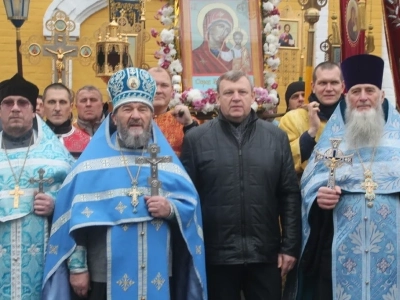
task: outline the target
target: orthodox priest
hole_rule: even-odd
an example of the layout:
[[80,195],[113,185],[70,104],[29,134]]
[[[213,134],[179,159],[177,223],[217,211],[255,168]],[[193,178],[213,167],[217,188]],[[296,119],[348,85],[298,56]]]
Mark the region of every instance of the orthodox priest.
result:
[[[70,282],[74,293],[79,297],[94,300],[116,299],[181,300],[207,300],[202,222],[197,192],[174,152],[161,132],[152,120],[154,110],[153,101],[156,89],[156,82],[147,71],[135,68],[128,68],[113,74],[107,86],[113,102],[113,117],[107,117],[81,156],[58,194],[58,202],[65,202],[55,210],[45,269],[45,299],[69,300],[67,281],[64,276],[67,265],[70,275]],[[110,132],[109,122],[114,122],[117,128],[116,132]],[[172,231],[178,235],[171,236]],[[170,281],[171,276],[177,280]],[[181,251],[178,256],[175,251]]]
[[17,74],[13,77],[0,83],[0,116],[3,126],[3,130],[0,134],[0,268],[0,299],[15,300],[25,299],[42,300],[41,292],[45,249],[52,216],[55,204],[54,200],[58,190],[70,169],[73,162],[73,158],[52,132],[44,123],[41,118],[35,118],[36,101],[38,96],[38,87]]
[[[305,245],[300,264],[300,274],[303,284],[300,290],[301,299],[400,299],[400,294],[398,289],[400,264],[398,257],[400,241],[400,203],[399,199],[400,157],[400,137],[399,133],[400,115],[384,97],[382,82],[384,63],[381,58],[371,55],[357,55],[349,58],[342,62],[341,66],[347,91],[346,100],[340,103],[327,124],[304,172],[301,183],[303,200],[303,245]],[[293,290],[288,295],[290,299],[296,299]]]

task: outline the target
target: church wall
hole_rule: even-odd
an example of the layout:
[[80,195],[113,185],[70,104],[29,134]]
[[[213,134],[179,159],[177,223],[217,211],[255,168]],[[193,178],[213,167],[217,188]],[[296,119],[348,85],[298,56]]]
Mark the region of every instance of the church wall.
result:
[[[15,41],[15,29],[11,22],[6,17],[3,0],[0,3],[0,35],[2,38],[0,44],[0,57],[2,62],[0,69],[0,81],[9,78],[17,72]],[[26,43],[31,36],[36,36],[38,42],[43,43],[43,31],[42,27],[44,15],[52,0],[31,0],[29,15],[28,19],[21,28],[21,32],[22,44]],[[40,62],[36,65],[31,64],[27,58],[23,55],[23,71],[26,78],[39,86],[41,92],[51,82],[52,62],[52,57],[41,57]],[[105,89],[106,85],[101,79],[95,78],[92,66],[82,66],[76,58],[73,62],[73,75],[72,86],[74,90],[86,84],[92,84],[100,88],[106,100],[108,96]],[[382,55],[382,40],[383,34],[381,1],[372,0],[372,23],[374,27],[373,32],[375,41],[375,50],[373,54],[380,56]],[[290,77],[285,80],[282,79],[282,75],[284,60],[282,60],[282,64],[278,73],[279,86],[278,91],[281,96],[281,104],[278,111],[282,112],[285,110],[284,93],[287,85],[286,81],[295,80],[300,76],[300,65],[303,64],[304,69],[307,53],[303,51],[304,59],[301,59],[301,48],[293,61],[297,66],[292,69]],[[108,21],[108,8],[105,8],[92,15],[81,24],[81,37],[90,37],[94,42],[98,38],[94,36],[94,32],[104,23]],[[162,7],[167,1],[150,1],[146,3],[146,31],[149,32],[153,27],[159,31],[163,29],[159,21],[154,18],[158,9]],[[155,38],[150,38],[145,47],[145,61],[150,67],[156,65],[157,61],[154,57],[154,53],[158,48]],[[291,11],[290,19],[294,17],[302,21],[302,12],[297,0],[287,0],[281,2],[279,6],[281,13],[288,5],[292,11]],[[331,26],[332,22],[331,17],[333,10],[340,17],[338,1],[328,1],[329,13],[329,18],[328,34],[332,32]],[[302,38],[302,48],[304,49],[307,42],[307,31],[308,27],[307,23],[303,23]],[[370,22],[370,12],[371,0],[367,0],[366,19],[366,25],[368,26]],[[317,23],[317,26],[323,25]]]
[[[7,79],[13,76],[17,71],[16,49],[15,42],[15,28],[7,18],[3,1],[0,1],[0,34],[1,38],[0,57],[1,61],[0,74],[0,81]],[[21,28],[21,36],[22,44],[26,43],[32,36],[36,36],[39,43],[43,45],[43,17],[49,5],[51,4],[52,0],[37,0],[31,1],[28,19]],[[47,85],[51,83],[52,61],[52,57],[41,57],[40,62],[36,65],[32,65],[27,58],[23,56],[22,60],[24,77],[28,80],[34,82],[39,88],[41,94]],[[77,59],[73,58],[73,74],[72,87],[75,91],[84,85],[89,84],[99,87],[102,92],[104,99],[109,99],[106,90],[106,85],[100,78],[96,78],[92,65],[86,66],[82,66]],[[104,23],[108,21],[108,6],[87,18],[81,25],[81,37],[91,38],[95,43],[98,38],[94,36],[95,31]],[[146,3],[146,31],[150,32],[151,28],[155,28],[161,30],[162,26],[159,21],[154,19],[157,11],[166,1],[151,1]],[[154,57],[154,53],[158,47],[154,38],[152,38],[146,43],[145,62],[151,66],[155,66],[158,62]]]
[[[1,61],[0,76],[0,80],[4,80],[13,76],[17,71],[16,47],[15,43],[16,35],[16,31],[14,26],[7,18],[3,1],[0,2],[0,34],[1,38],[0,57]],[[31,36],[36,35],[41,44],[43,39],[42,34],[42,22],[44,13],[51,2],[51,0],[36,0],[30,2],[30,9],[28,19],[21,28],[21,36],[22,44],[28,40]],[[31,65],[26,57],[22,56],[23,71],[24,77],[28,80],[33,82],[38,85],[41,93],[46,85],[50,83],[51,79],[49,75],[51,72],[51,61],[50,57],[41,57],[41,62],[37,65]]]

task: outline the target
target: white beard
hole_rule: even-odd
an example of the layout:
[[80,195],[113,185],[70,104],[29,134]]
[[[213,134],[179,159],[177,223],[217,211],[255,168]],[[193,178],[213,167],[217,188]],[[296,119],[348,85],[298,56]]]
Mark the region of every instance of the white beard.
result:
[[374,147],[378,145],[383,133],[383,128],[385,124],[384,114],[383,112],[382,105],[378,104],[378,106],[367,111],[358,111],[355,109],[350,109],[349,105],[347,106],[345,114],[346,124],[345,135],[345,139],[350,149],[354,149],[362,147]]

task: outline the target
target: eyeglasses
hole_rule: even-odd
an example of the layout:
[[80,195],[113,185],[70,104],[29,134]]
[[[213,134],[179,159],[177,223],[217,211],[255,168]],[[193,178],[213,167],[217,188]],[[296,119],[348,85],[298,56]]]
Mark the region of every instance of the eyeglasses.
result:
[[1,106],[7,108],[13,108],[16,103],[18,107],[22,109],[25,108],[27,108],[30,104],[29,100],[19,99],[15,101],[11,99],[6,99],[1,102]]

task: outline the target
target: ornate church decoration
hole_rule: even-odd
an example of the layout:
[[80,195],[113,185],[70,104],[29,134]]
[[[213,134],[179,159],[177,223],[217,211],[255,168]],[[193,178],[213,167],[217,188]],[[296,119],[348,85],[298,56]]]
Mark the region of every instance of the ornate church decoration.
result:
[[72,59],[77,57],[80,63],[85,66],[90,65],[93,58],[93,42],[89,39],[85,37],[81,38],[79,43],[70,38],[69,33],[75,29],[75,24],[68,16],[65,12],[58,10],[53,15],[46,23],[46,29],[52,32],[51,37],[46,39],[43,37],[31,36],[26,43],[21,46],[21,53],[27,58],[31,64],[38,64],[41,60],[42,56],[52,57],[53,63],[52,77],[51,82],[57,82],[62,83],[69,87],[72,85]]
[[268,91],[270,96],[276,104],[278,100],[276,88],[277,90],[278,85],[276,81],[276,72],[280,64],[280,60],[278,56],[277,57],[279,46],[280,48],[279,39],[279,27],[280,15],[279,11],[277,7],[281,0],[269,0],[267,1],[263,1],[263,13],[265,26],[263,32],[265,36],[265,42],[263,47],[264,51],[264,62],[265,66],[264,71],[264,84]]

